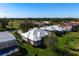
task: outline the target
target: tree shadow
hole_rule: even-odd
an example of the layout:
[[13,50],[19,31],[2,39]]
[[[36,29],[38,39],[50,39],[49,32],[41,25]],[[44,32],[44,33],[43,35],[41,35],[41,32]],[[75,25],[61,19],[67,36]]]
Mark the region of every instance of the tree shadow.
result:
[[15,52],[15,56],[24,56],[28,55],[28,51],[24,48],[20,46],[18,46],[19,50],[16,54]]
[[7,32],[8,31],[18,30],[16,28],[6,28]]

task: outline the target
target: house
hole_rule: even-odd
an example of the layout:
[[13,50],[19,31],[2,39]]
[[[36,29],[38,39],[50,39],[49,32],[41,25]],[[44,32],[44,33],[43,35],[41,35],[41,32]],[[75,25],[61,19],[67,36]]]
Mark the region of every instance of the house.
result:
[[48,35],[48,32],[47,31],[35,28],[32,29],[25,33],[20,32],[22,33],[19,33],[25,41],[34,46],[37,46],[41,44],[41,42],[42,38]]
[[43,26],[45,27],[40,27],[40,29],[48,31],[52,31],[56,30],[52,27],[54,26]]
[[39,21],[32,21],[32,24],[38,26],[50,25],[50,22],[48,21],[41,21],[43,22]]
[[42,24],[45,25],[50,25],[50,22],[48,21],[43,21]]
[[69,23],[65,23],[64,22],[63,27],[65,30],[66,31],[71,31],[72,27],[73,26]]
[[51,25],[49,26],[41,27],[39,28],[45,30],[50,31],[63,31],[63,28],[57,25]]
[[62,34],[66,32],[64,31],[67,31],[71,29],[70,27],[68,28],[69,27],[65,27],[58,25],[52,25],[48,26],[41,27],[38,29],[39,28],[35,28],[28,30],[29,31],[24,33],[20,31],[17,32],[23,37],[21,38],[30,44],[34,46],[37,46],[41,44],[41,41],[43,37],[48,36],[49,36],[49,35],[51,31],[56,31],[54,32],[58,35],[62,35]]
[[70,21],[71,25],[74,26],[79,26],[79,22],[77,21]]
[[18,50],[17,45],[16,39],[10,32],[6,31],[2,32],[0,32],[0,55],[10,55],[12,53],[16,52]]
[[57,36],[61,36],[67,32],[71,31],[72,27],[73,26],[68,25],[68,24],[64,26],[65,25],[56,24],[58,25],[54,25],[42,27],[39,28],[47,31],[51,31],[49,32],[54,31]]

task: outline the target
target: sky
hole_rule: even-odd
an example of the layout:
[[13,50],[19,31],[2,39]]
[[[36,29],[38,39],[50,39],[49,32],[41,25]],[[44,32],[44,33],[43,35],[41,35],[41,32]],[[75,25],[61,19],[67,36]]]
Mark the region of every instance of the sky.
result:
[[70,17],[75,18],[79,18],[79,3],[0,3],[0,17],[6,17],[10,18],[8,17],[13,18],[22,18],[26,17],[24,18],[33,17],[37,17],[41,18],[46,17],[51,17],[52,18],[57,17],[64,18],[62,17],[69,18]]

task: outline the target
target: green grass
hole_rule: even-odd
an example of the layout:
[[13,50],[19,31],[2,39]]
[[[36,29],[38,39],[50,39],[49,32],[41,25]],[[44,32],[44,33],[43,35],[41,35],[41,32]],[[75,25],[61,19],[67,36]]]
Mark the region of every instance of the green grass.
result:
[[38,56],[53,56],[57,54],[51,50],[53,49],[49,47],[50,48],[43,49],[39,48],[35,48],[30,45],[27,43],[22,43],[24,44],[20,46],[24,47],[28,52],[28,55],[35,56],[35,54],[38,54]]
[[14,28],[19,29],[19,27],[22,22],[24,22],[24,20],[14,20],[13,22],[12,20],[13,27],[9,25],[6,27],[10,28]]
[[67,37],[71,40],[72,40],[71,43],[75,49],[78,45],[79,47],[79,32],[73,32],[69,33],[69,35],[64,36]]
[[72,44],[74,48],[75,47],[79,46],[79,42],[78,44],[79,40],[79,33],[77,32],[71,32],[68,34],[64,35],[61,37],[59,37],[59,40],[61,44],[62,44],[67,41],[71,44]]
[[[56,37],[58,38],[58,42],[56,44],[57,48],[60,49],[62,50],[60,51],[66,50],[64,49],[76,48],[79,46],[79,33],[77,32],[70,32],[69,34],[65,34],[61,37]],[[54,56],[58,55],[54,50],[53,52],[52,46],[48,46],[47,48],[43,49],[39,48],[35,48],[28,44],[29,43],[22,42],[22,38],[21,37],[16,35],[18,40],[22,43],[23,44],[20,44],[21,47],[26,49],[28,52],[29,53],[24,55],[36,56],[34,55],[37,54],[39,55],[37,56]],[[75,53],[78,55],[79,55],[79,51],[74,51],[70,50],[70,52]],[[67,43],[67,48],[65,46]],[[13,34],[15,35],[14,32]],[[19,38],[20,39],[18,39],[18,38]],[[52,39],[52,38],[51,37],[51,39]],[[50,41],[51,41],[51,40],[50,39]],[[46,40],[46,42],[47,42],[47,41]],[[49,42],[49,41],[48,40],[48,42]]]
[[[58,38],[59,42],[57,43],[58,47],[59,48],[64,49],[69,49],[70,52],[76,55],[79,55],[79,51],[72,51],[71,48],[73,49],[77,49],[75,48],[79,47],[79,32],[71,32],[68,34],[66,34],[61,37],[58,37],[59,39]],[[67,48],[65,46],[66,44],[64,43],[67,43]]]
[[22,38],[18,35],[16,33],[12,32],[17,38],[17,40],[21,42],[23,44],[20,44],[21,48],[23,48],[27,50],[28,52],[29,53],[24,55],[36,56],[34,55],[37,54],[40,56],[53,56],[57,54],[53,51],[52,52],[52,48],[50,47],[43,49],[39,48],[35,48],[30,45],[27,43],[22,41]]

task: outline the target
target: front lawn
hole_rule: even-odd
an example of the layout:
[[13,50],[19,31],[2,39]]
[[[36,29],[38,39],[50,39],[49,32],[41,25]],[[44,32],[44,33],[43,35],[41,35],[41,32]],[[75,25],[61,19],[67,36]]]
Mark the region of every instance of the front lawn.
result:
[[[28,53],[27,54],[26,53],[24,54],[25,56],[35,56],[35,55],[38,55],[38,56],[57,56],[57,55],[64,55],[60,53],[64,53],[65,55],[70,55],[71,52],[71,55],[74,55],[74,53],[72,52],[73,51],[72,49],[74,48],[77,48],[79,46],[79,43],[78,42],[79,42],[79,33],[78,32],[71,32],[63,35],[62,37],[57,37],[57,36],[55,36],[57,38],[56,46],[55,46],[57,49],[60,50],[61,52],[57,52],[53,50],[53,44],[45,48],[42,49],[42,48],[34,48],[34,47],[32,47],[32,46],[22,40],[22,38],[19,35],[15,35],[17,37],[17,41],[19,41],[19,44],[21,48],[23,48],[24,49],[24,51],[27,51]],[[75,55],[79,55],[79,51],[74,51],[76,54]],[[53,38],[49,38],[49,39],[52,39],[45,42],[46,43],[46,42],[53,42],[51,41]],[[66,54],[66,52],[63,51],[68,51],[69,52],[70,51],[70,53],[69,54]],[[54,37],[54,35],[52,34],[53,36],[52,37]],[[47,38],[48,39],[48,38]],[[55,39],[54,39],[55,40]]]

